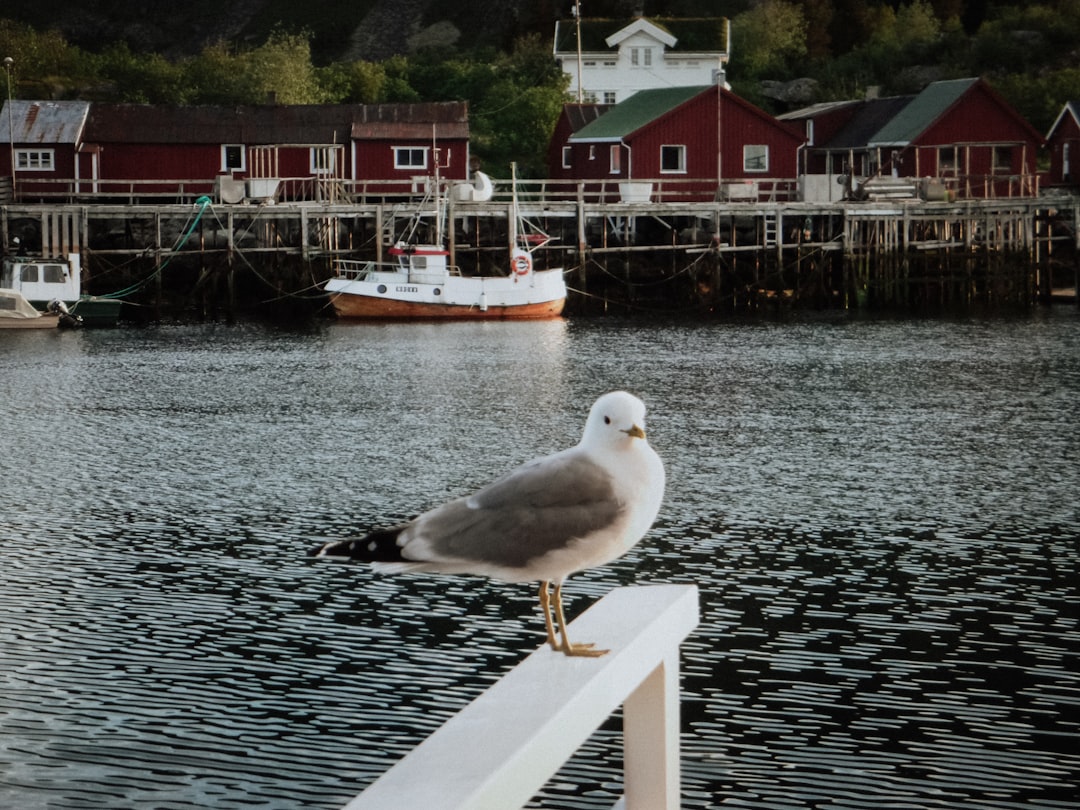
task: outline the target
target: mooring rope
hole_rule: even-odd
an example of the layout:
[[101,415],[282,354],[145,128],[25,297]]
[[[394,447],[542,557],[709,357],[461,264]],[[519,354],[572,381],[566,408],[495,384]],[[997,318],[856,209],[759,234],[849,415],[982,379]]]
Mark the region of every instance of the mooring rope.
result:
[[182,248],[196,228],[204,213],[211,204],[210,196],[203,195],[197,199],[196,203],[199,207],[189,225],[179,238],[177,242],[170,251],[170,255],[150,275],[138,282],[122,290],[99,296],[103,298],[116,299],[122,298],[135,292],[159,276],[175,255]]

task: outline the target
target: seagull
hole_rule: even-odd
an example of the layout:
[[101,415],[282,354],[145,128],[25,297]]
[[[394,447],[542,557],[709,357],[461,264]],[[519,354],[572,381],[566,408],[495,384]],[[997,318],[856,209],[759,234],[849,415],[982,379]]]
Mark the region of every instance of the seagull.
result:
[[539,599],[551,648],[568,656],[596,657],[608,653],[592,644],[572,644],[568,637],[562,602],[562,584],[571,573],[606,564],[623,555],[645,535],[657,516],[664,493],[665,473],[662,461],[645,439],[645,405],[636,397],[622,390],[603,395],[591,407],[580,442],[576,446],[527,462],[470,495],[452,500],[398,526],[375,531],[363,537],[328,542],[314,549],[312,556],[366,561],[384,573],[419,572],[480,575],[507,582],[539,582]]

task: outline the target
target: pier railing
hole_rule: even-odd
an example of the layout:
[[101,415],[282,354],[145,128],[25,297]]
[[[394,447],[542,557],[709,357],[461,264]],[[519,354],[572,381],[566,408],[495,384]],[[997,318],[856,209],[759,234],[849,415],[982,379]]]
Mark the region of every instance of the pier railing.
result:
[[599,658],[568,658],[544,645],[402,759],[347,805],[347,810],[520,810],[617,707],[623,706],[624,768],[624,797],[617,806],[625,810],[677,810],[680,803],[679,724],[679,645],[698,623],[698,595],[696,586],[623,587],[607,595],[570,625],[571,639],[596,643],[611,652]]
[[[393,180],[328,180],[308,177],[260,178],[234,178],[226,176],[208,179],[100,180],[49,178],[20,178],[15,203],[82,204],[95,205],[190,204],[204,196],[224,204],[303,203],[376,205],[390,203],[417,203],[427,196],[429,178],[416,177]],[[590,204],[771,203],[799,202],[801,178],[767,178],[711,180],[678,177],[628,178],[615,176],[605,179],[539,179],[518,181],[518,193],[525,199],[539,203],[581,202]],[[1035,175],[964,175],[941,178],[904,178],[912,188],[929,187],[934,191],[920,193],[925,200],[1013,199],[1038,197],[1039,187]],[[513,191],[510,180],[495,178],[492,200],[509,202]],[[452,188],[464,181],[447,181]]]

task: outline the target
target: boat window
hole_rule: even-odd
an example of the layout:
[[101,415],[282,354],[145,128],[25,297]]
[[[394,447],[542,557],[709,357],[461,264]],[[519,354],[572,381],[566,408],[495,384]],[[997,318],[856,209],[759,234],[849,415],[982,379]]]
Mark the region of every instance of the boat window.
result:
[[20,279],[24,283],[35,283],[39,281],[38,265],[24,265],[21,270]]
[[46,283],[63,284],[65,281],[65,275],[63,266],[58,264],[43,265],[43,281]]
[[421,270],[425,270],[427,266],[426,256],[414,256],[413,261],[413,265],[414,269]]
[[14,311],[16,308],[17,301],[14,297],[0,296],[0,310],[7,310]]

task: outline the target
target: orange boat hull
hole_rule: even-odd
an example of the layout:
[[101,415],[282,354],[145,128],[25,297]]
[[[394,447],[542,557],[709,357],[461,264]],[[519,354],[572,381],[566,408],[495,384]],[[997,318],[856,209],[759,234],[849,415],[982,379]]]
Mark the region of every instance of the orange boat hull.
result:
[[528,304],[505,306],[490,306],[483,310],[474,306],[420,303],[348,294],[336,294],[331,296],[331,302],[338,317],[343,318],[395,320],[399,319],[520,320],[554,319],[561,316],[565,303],[564,299]]

